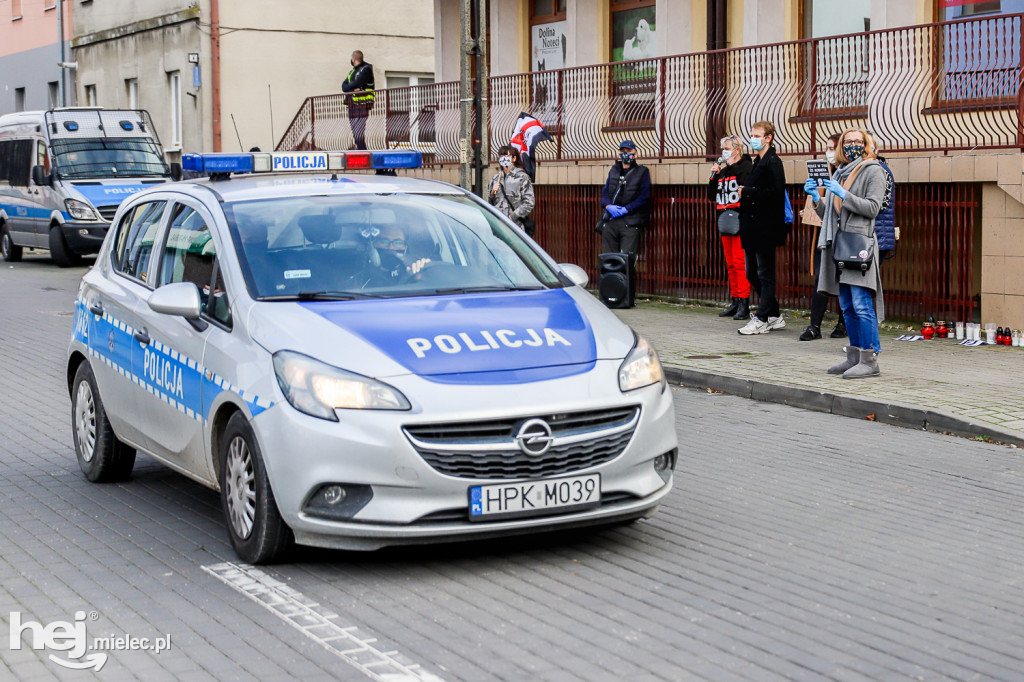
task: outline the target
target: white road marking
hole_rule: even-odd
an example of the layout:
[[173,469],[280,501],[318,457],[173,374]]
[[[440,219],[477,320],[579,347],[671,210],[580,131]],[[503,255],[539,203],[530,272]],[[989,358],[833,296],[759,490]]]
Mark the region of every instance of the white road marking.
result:
[[383,652],[370,645],[377,639],[361,636],[355,626],[345,627],[333,622],[338,616],[287,585],[273,578],[264,572],[251,566],[226,562],[210,566],[202,566],[202,569],[256,602],[370,678],[379,682],[443,682],[441,678],[423,669],[417,664],[403,662],[404,657],[394,651]]

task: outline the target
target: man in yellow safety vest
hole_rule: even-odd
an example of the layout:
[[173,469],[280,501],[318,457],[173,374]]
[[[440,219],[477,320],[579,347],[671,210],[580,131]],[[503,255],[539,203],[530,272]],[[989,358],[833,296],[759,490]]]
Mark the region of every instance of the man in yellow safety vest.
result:
[[352,53],[351,60],[352,68],[342,85],[342,89],[347,95],[345,99],[348,110],[348,114],[356,149],[367,149],[365,138],[366,119],[374,102],[374,81],[373,66],[363,60],[363,53],[357,50]]

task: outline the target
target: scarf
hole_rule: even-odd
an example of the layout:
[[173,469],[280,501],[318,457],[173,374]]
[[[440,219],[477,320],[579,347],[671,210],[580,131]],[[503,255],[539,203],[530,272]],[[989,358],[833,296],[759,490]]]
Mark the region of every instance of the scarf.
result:
[[[836,197],[831,191],[827,191],[824,198],[825,204],[825,209],[817,245],[820,250],[831,245],[839,229],[840,215],[834,208]],[[842,184],[852,174],[854,170],[863,161],[862,157],[850,163],[837,169],[832,179]]]

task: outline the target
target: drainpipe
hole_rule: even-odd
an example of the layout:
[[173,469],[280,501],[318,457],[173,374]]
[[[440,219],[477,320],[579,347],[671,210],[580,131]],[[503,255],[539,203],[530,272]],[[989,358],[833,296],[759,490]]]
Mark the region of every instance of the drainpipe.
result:
[[210,0],[211,38],[211,79],[213,152],[221,152],[221,105],[220,82],[220,45],[219,0]]

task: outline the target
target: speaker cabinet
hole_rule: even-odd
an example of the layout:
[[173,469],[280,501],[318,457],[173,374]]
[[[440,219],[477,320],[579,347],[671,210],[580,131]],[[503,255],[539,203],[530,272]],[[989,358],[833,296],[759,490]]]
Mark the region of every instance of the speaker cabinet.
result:
[[609,308],[630,308],[634,306],[635,275],[632,256],[625,253],[607,253],[599,255],[599,282],[598,289],[600,300]]

